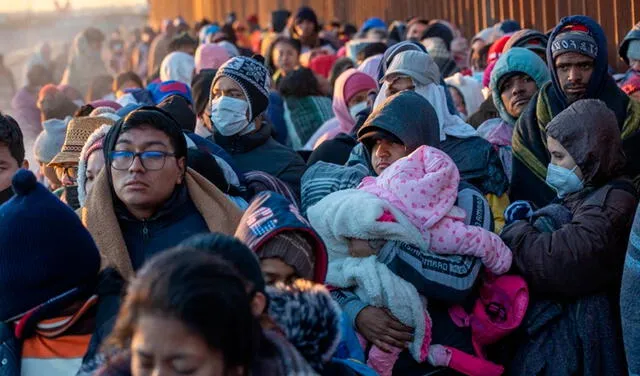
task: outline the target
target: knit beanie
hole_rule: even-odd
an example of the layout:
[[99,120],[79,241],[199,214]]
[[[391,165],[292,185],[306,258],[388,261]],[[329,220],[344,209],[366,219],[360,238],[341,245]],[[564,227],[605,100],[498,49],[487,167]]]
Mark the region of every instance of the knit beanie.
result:
[[510,35],[505,35],[494,43],[493,43],[489,49],[487,59],[487,63],[490,64],[498,60],[498,59],[502,54],[507,43],[511,37]]
[[314,267],[315,259],[313,250],[311,245],[303,235],[295,232],[284,232],[276,235],[263,244],[261,248],[256,251],[260,259],[271,258],[279,258],[288,265],[295,269],[297,275],[303,279],[313,280],[314,276]]
[[[0,207],[0,276],[0,322],[9,320],[79,286],[92,282],[99,272],[100,266],[100,254],[91,236],[75,213],[37,181],[32,172],[22,169],[13,178],[13,189],[16,195]],[[59,236],[59,239],[53,239],[52,235]]]
[[56,119],[52,119],[42,122],[43,129],[34,142],[34,154],[38,162],[44,163],[48,164],[61,150],[64,143],[67,127],[72,117],[68,117],[64,120]]
[[196,115],[190,107],[190,103],[180,95],[173,95],[164,99],[164,100],[156,106],[162,109],[169,113],[178,123],[183,130],[191,132],[194,132],[196,127]]
[[598,52],[598,46],[595,39],[590,35],[587,27],[582,25],[569,25],[552,41],[551,48],[552,56],[554,60],[561,55],[570,52],[574,52],[596,59]]
[[217,80],[222,77],[226,77],[237,83],[241,88],[249,104],[249,122],[252,122],[267,109],[269,101],[270,80],[268,71],[262,62],[263,58],[257,54],[258,58],[240,57],[236,57],[228,61],[218,69],[211,86],[212,90]]
[[172,95],[179,95],[186,99],[191,104],[193,100],[190,87],[188,86],[192,83],[187,84],[177,81],[165,81],[163,82],[150,84],[147,88],[153,102],[152,105],[155,104],[156,105],[162,102],[163,100]]
[[205,44],[198,47],[195,54],[195,65],[196,73],[198,73],[204,69],[217,69],[228,60],[232,57],[230,55],[225,48],[216,44]]
[[92,153],[103,150],[104,142],[106,135],[111,128],[111,125],[105,124],[93,132],[86,141],[82,149],[78,165],[78,175],[77,179],[78,193],[78,198],[80,206],[83,207],[85,203],[87,193],[86,190],[86,175],[88,160]]

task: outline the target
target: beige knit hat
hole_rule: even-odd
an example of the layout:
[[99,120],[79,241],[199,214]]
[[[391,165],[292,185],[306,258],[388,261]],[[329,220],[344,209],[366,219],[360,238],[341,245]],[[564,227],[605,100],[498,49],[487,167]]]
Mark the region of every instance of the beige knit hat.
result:
[[105,124],[112,125],[116,122],[112,119],[104,117],[78,117],[72,119],[68,125],[64,142],[61,150],[51,161],[48,166],[53,167],[65,164],[78,164],[82,149],[86,141],[89,137],[96,129]]

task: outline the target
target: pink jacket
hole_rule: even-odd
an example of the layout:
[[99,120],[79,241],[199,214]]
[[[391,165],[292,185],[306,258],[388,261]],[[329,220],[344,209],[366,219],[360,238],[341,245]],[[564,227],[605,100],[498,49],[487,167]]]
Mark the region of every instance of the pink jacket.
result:
[[404,213],[430,243],[430,250],[437,253],[446,254],[471,255],[481,258],[486,267],[495,274],[503,274],[509,270],[512,260],[512,253],[497,235],[478,227],[466,225],[463,221],[467,214],[460,208],[455,206],[460,178],[458,169],[450,157],[438,149],[422,145],[408,156],[395,162],[378,177],[366,177],[360,185],[359,189],[369,192],[387,201]]

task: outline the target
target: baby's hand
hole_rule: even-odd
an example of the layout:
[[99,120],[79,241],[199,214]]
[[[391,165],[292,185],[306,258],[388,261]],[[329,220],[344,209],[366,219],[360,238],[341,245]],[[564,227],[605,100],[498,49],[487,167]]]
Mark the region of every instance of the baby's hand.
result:
[[384,245],[384,241],[374,240],[364,240],[352,238],[349,241],[349,253],[351,257],[362,258],[368,257],[372,255],[376,255],[380,249]]

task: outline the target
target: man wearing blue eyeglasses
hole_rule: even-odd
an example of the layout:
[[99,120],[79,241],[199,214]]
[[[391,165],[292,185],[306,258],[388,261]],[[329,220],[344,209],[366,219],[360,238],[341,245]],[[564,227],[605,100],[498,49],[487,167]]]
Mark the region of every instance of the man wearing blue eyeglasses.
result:
[[219,232],[232,235],[240,218],[240,213],[233,203],[209,181],[187,166],[187,146],[181,128],[170,114],[156,107],[143,107],[134,111],[114,125],[105,140],[105,155],[106,167],[97,178],[83,210],[83,221],[93,236],[104,260],[102,267],[113,266],[125,277],[130,277],[148,258],[161,251],[174,246],[192,235],[205,232]]

